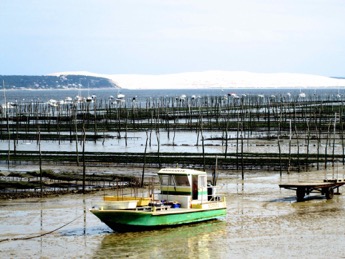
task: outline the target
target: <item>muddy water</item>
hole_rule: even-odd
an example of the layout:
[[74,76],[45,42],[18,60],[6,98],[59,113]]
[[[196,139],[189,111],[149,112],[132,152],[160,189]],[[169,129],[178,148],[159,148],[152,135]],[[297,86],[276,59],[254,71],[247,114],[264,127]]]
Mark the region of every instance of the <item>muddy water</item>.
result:
[[[318,194],[313,194],[303,202],[295,202],[295,191],[279,189],[278,183],[282,182],[302,180],[314,181],[333,177],[344,178],[343,168],[336,171],[300,173],[280,176],[274,173],[249,173],[245,175],[245,181],[241,182],[240,175],[226,175],[222,171],[222,176],[218,182],[221,188],[220,192],[227,194],[228,214],[225,219],[169,229],[131,233],[114,233],[87,210],[101,200],[103,194],[62,196],[57,198],[0,201],[0,258],[7,258],[278,258],[345,258],[345,196],[337,195],[331,200],[326,200]],[[339,190],[344,192],[345,188]]]

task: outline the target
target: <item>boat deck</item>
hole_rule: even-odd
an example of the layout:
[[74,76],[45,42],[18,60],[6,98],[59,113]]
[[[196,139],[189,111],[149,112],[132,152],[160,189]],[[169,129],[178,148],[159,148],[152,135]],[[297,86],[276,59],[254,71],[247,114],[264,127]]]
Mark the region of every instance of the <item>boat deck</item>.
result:
[[133,211],[144,212],[148,212],[156,214],[165,214],[170,213],[168,214],[179,213],[184,213],[188,212],[203,211],[217,209],[221,209],[226,208],[226,204],[225,201],[221,201],[217,202],[214,202],[198,204],[198,206],[190,208],[173,208],[170,206],[163,205],[161,206],[139,206],[134,209],[131,210]]

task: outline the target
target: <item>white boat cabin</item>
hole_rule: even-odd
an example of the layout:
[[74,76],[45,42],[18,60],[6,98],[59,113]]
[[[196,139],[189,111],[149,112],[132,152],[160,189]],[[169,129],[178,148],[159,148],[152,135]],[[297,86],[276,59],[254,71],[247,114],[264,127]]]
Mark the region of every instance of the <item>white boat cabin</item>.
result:
[[214,186],[208,186],[207,181],[207,173],[205,172],[191,169],[175,168],[164,168],[158,172],[161,188],[161,192],[159,196],[159,200],[175,201],[180,203],[181,207],[190,208],[192,203],[199,203],[209,201],[211,196],[215,194]]

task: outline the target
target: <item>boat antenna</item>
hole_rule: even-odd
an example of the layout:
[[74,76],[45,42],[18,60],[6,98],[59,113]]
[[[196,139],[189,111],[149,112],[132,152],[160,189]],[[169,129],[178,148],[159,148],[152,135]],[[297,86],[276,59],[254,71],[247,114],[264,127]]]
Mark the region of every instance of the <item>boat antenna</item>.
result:
[[5,105],[6,108],[6,101],[7,103],[6,96],[5,83],[3,79],[3,92]]
[[218,158],[216,155],[216,161],[214,170],[212,174],[212,185],[215,186],[216,186],[216,184],[218,176],[217,170],[218,164]]

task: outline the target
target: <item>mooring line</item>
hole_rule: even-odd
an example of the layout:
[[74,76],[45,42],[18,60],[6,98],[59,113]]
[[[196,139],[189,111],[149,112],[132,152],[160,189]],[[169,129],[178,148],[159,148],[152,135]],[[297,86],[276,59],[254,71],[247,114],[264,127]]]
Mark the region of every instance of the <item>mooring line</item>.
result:
[[10,241],[27,240],[44,236],[52,233],[70,224],[78,219],[84,215],[80,215],[71,221],[51,231],[36,235],[32,236],[25,237],[13,238],[0,239],[0,243],[3,242]]

